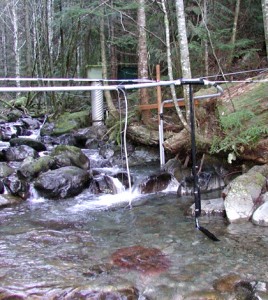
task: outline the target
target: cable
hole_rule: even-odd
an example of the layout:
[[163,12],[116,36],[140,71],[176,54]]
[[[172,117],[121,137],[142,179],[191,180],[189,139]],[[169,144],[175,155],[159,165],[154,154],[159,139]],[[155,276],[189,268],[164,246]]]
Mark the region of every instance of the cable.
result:
[[244,70],[242,71],[229,73],[219,74],[212,75],[200,77],[201,78],[206,78],[221,77],[226,76],[237,75],[249,73],[255,72],[259,72],[268,71],[268,68],[263,68],[261,69],[256,69],[248,70]]
[[[127,142],[127,134],[128,116],[128,108],[127,97],[125,89],[121,87],[119,87],[118,90],[119,91],[123,94],[125,103],[125,121],[123,135],[124,153],[125,153],[126,165],[127,174],[128,178],[129,189],[130,191],[132,187],[131,183],[131,179],[129,165],[128,159]],[[131,198],[129,201],[129,205],[131,208]]]

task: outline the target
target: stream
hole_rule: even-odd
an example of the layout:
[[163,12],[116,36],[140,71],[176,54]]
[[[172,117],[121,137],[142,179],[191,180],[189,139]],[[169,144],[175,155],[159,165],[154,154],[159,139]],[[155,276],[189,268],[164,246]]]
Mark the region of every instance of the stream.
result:
[[[99,290],[127,288],[134,286],[138,291],[140,299],[180,299],[192,292],[212,289],[213,281],[227,274],[233,273],[240,274],[246,280],[267,281],[268,275],[267,259],[268,255],[268,227],[256,227],[250,223],[242,224],[228,224],[223,217],[200,217],[200,223],[219,238],[221,242],[213,242],[194,227],[194,219],[185,215],[185,211],[193,202],[192,196],[177,198],[176,192],[171,189],[157,194],[141,195],[124,191],[117,195],[93,195],[85,191],[77,197],[63,200],[49,200],[34,196],[20,205],[0,210],[0,254],[1,258],[0,267],[1,289],[11,291],[16,295],[28,295],[25,299],[55,299],[50,297],[36,298],[30,295],[47,295],[58,289],[70,289],[77,288]],[[170,262],[169,268],[160,274],[148,274],[134,270],[111,267],[111,254],[119,249],[137,245],[159,249],[167,256]],[[148,175],[148,167],[131,171],[142,176]],[[158,166],[152,166],[151,171],[155,170]]]
[[[106,299],[172,300],[189,299],[237,299],[235,298],[191,298],[191,293],[203,291],[213,291],[213,282],[226,275],[237,274],[244,280],[264,283],[268,281],[268,228],[256,226],[249,222],[244,224],[228,224],[225,218],[220,216],[207,216],[199,218],[200,225],[208,229],[219,238],[221,242],[213,242],[195,228],[194,218],[186,215],[186,210],[195,202],[192,196],[177,197],[176,188],[171,185],[164,192],[142,195],[135,189],[135,183],[140,181],[159,170],[159,165],[152,165],[131,168],[131,174],[135,182],[132,191],[118,188],[118,195],[93,195],[87,189],[75,197],[62,200],[51,200],[42,198],[33,190],[30,198],[18,205],[0,209],[0,278],[1,282],[0,299],[28,299],[32,300],[43,299]],[[147,272],[143,270],[123,268],[112,263],[111,255],[120,249],[135,246],[157,249],[161,251],[169,263],[161,272]],[[115,291],[133,289],[138,297],[96,297],[87,297],[87,291]],[[100,159],[97,151],[83,150],[90,157],[91,168],[98,169]],[[210,199],[219,197],[218,193],[202,195],[202,199]],[[1,142],[1,149],[7,147],[8,143]],[[75,290],[79,291],[79,296],[73,296]],[[151,265],[149,269],[156,267]]]

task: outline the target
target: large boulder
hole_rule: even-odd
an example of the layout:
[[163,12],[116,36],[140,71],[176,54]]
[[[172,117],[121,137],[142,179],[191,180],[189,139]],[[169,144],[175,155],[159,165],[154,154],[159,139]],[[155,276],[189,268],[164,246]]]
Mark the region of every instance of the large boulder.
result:
[[223,193],[225,199],[224,203],[227,216],[228,220],[231,222],[248,221],[251,217],[255,209],[256,202],[261,194],[264,187],[265,187],[266,183],[267,165],[254,167],[244,174],[234,179],[226,188]]
[[8,161],[22,161],[26,158],[28,157],[32,157],[36,158],[39,156],[37,151],[33,149],[33,148],[26,145],[19,145],[21,146],[12,147],[6,148],[8,149],[3,149],[2,151],[7,162]]
[[37,177],[40,173],[45,172],[49,170],[54,168],[55,163],[55,159],[53,157],[49,156],[43,156],[36,159],[35,159],[31,157],[25,159],[22,163],[17,171],[18,176],[21,178],[28,179],[30,180]]
[[88,157],[84,154],[80,148],[74,146],[62,145],[57,145],[52,151],[50,156],[54,157],[57,165],[57,167],[72,166],[76,166],[82,169],[87,170],[90,168],[90,161]]
[[15,146],[26,145],[34,149],[38,152],[42,151],[46,151],[46,146],[42,143],[34,139],[29,138],[25,138],[19,137],[17,138],[13,138],[9,141],[11,146]]
[[43,126],[41,130],[41,134],[42,136],[47,135],[53,135],[57,136],[68,133],[72,132],[75,130],[89,126],[90,122],[90,116],[88,111],[78,111],[80,112],[69,113],[67,112],[60,116],[52,123],[48,122]]
[[56,198],[61,199],[77,195],[85,188],[89,185],[90,180],[90,176],[88,172],[77,167],[73,166],[67,166],[69,167],[64,167],[54,170],[45,172],[40,175],[34,183],[34,187],[46,198]]

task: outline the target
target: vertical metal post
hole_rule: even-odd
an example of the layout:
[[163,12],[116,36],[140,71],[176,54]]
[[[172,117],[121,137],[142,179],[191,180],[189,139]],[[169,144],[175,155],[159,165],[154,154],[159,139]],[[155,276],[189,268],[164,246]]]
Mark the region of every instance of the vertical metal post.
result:
[[194,189],[195,209],[195,217],[197,218],[200,216],[201,212],[201,207],[200,190],[198,180],[197,169],[196,152],[195,131],[195,113],[194,106],[193,93],[193,89],[192,84],[189,84],[189,93],[190,111],[190,115],[191,135],[191,148],[192,168],[192,172],[194,183]]

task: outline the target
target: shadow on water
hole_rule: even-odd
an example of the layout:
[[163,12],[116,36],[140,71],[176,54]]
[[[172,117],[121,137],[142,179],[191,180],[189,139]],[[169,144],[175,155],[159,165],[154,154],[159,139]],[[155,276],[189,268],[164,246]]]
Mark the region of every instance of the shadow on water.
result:
[[[268,228],[256,227],[249,223],[245,225],[228,225],[223,217],[202,217],[201,222],[222,240],[218,243],[213,243],[195,228],[193,218],[185,216],[185,211],[193,201],[192,197],[183,197],[178,199],[174,192],[169,192],[146,195],[139,195],[126,192],[119,195],[97,197],[86,193],[75,198],[57,201],[37,199],[28,201],[17,207],[0,210],[0,247],[1,263],[0,274],[2,287],[12,287],[25,292],[34,289],[61,288],[81,286],[89,286],[93,289],[111,286],[119,287],[134,286],[144,295],[167,295],[156,299],[171,299],[175,295],[183,295],[195,290],[210,289],[214,280],[222,275],[232,273],[244,274],[248,279],[265,280],[268,274],[267,260]],[[167,271],[157,275],[147,275],[135,270],[125,270],[111,265],[111,254],[118,249],[136,245],[159,249],[169,258],[170,265]],[[127,205],[131,197],[132,209]]]

